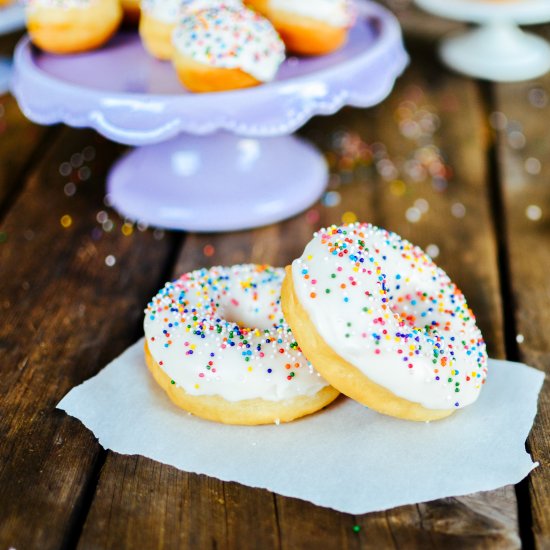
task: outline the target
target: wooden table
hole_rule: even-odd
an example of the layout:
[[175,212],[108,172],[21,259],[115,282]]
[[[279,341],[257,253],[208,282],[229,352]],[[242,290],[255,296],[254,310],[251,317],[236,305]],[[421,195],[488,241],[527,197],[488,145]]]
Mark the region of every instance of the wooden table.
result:
[[[413,62],[386,103],[370,110],[345,109],[336,116],[314,119],[300,132],[326,152],[332,175],[328,196],[307,212],[285,222],[252,231],[218,235],[165,233],[126,224],[103,203],[106,170],[124,149],[89,131],[63,127],[41,128],[26,121],[11,96],[0,97],[0,347],[2,359],[0,385],[0,549],[85,548],[393,548],[485,548],[550,547],[550,483],[549,465],[550,389],[545,385],[528,448],[541,466],[516,487],[353,517],[275,494],[180,471],[138,456],[124,456],[104,451],[86,428],[54,407],[70,389],[95,374],[141,335],[142,308],[168,278],[201,266],[257,261],[283,266],[300,253],[313,231],[320,226],[357,218],[387,227],[428,249],[464,291],[478,317],[492,356],[523,361],[540,369],[550,371],[550,313],[550,171],[550,75],[537,82],[489,86],[442,70],[433,53],[434,38],[449,25],[406,8],[401,16]],[[0,45],[7,52],[16,40],[11,36]]]

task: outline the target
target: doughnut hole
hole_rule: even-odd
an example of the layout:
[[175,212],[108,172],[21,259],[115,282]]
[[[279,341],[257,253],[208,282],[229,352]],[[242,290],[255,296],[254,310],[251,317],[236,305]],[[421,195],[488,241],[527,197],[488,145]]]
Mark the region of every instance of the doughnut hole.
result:
[[392,288],[396,290],[389,295],[389,306],[397,320],[409,328],[423,331],[427,334],[436,330],[441,333],[461,330],[462,320],[455,313],[453,308],[457,294],[452,292],[445,296],[441,293],[434,293],[433,289],[424,287],[419,281],[409,280],[405,282],[395,279]]
[[279,295],[263,292],[259,292],[255,284],[251,283],[244,284],[232,284],[228,291],[220,294],[217,298],[216,310],[219,318],[238,325],[242,329],[252,330],[257,329],[262,331],[274,329],[281,325],[283,321]]

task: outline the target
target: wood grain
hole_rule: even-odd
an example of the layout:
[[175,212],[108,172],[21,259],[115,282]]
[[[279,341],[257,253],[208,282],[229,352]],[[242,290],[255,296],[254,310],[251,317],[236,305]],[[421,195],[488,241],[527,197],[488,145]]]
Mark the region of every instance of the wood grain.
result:
[[[35,125],[28,121],[21,112],[14,98],[9,94],[0,95],[0,215],[5,210],[16,195],[22,185],[26,170],[31,167],[38,157],[43,155],[46,149],[46,137],[53,139],[52,129]],[[0,37],[0,55],[10,56],[20,34],[13,34]]]
[[0,149],[0,207],[8,207],[9,203],[20,190],[26,170],[31,167],[37,159],[37,155],[43,155],[47,149],[46,136],[53,138],[55,130],[34,125],[24,118],[12,96],[7,94],[0,96],[0,138],[2,145]]
[[[517,354],[517,358],[550,374],[550,336],[548,332],[549,315],[548,300],[550,296],[550,195],[550,143],[548,131],[550,77],[546,76],[542,81],[497,86],[495,92],[495,112],[500,113],[493,119],[498,123],[497,142],[502,199],[504,207],[502,227],[506,243],[511,295],[508,304],[510,315],[509,339]],[[550,464],[550,386],[546,380],[539,401],[539,412],[527,446],[541,466],[532,472],[528,479],[532,518],[529,518],[528,503],[524,503],[526,518],[532,521],[531,529],[538,549],[550,548],[550,476],[548,472]]]
[[[143,305],[164,276],[165,263],[172,246],[172,238],[156,240],[152,232],[136,232],[130,237],[122,235],[120,219],[113,217],[115,227],[109,232],[103,231],[97,221],[98,212],[104,211],[103,199],[105,171],[120,150],[91,132],[64,130],[24,184],[22,192],[5,217],[0,228],[8,239],[0,245],[0,286],[2,375],[0,387],[0,548],[60,548],[70,543],[81,524],[80,517],[90,483],[94,482],[94,468],[101,451],[92,434],[76,421],[55,409],[55,405],[69,389],[91,376],[139,336]],[[69,196],[65,192],[67,178],[60,175],[59,166],[72,160],[77,173],[84,165],[91,172],[90,178],[77,180],[75,193]],[[112,255],[116,262],[111,268],[105,262]],[[143,268],[143,257],[148,257],[148,268]],[[85,162],[74,154],[88,157]]]
[[[355,217],[389,227],[422,244],[438,244],[441,264],[463,285],[479,318],[493,353],[502,356],[504,351],[498,268],[487,178],[485,116],[475,84],[446,74],[434,79],[433,73],[414,64],[387,103],[370,111],[348,110],[331,119],[316,119],[302,132],[324,149],[333,171],[329,195],[309,211],[286,222],[252,231],[221,235],[189,235],[180,252],[172,275],[205,266],[249,262],[284,265],[300,254],[315,228]],[[234,548],[426,548],[518,548],[517,506],[513,488],[400,508],[385,512],[355,517],[263,491],[181,472],[146,459],[108,454],[80,541],[79,548],[117,548],[124,547],[171,548],[208,547]],[[446,147],[440,155],[456,171],[445,190],[436,190],[431,179],[400,184],[381,175],[386,165],[371,155],[381,141],[387,149],[385,159],[402,166],[422,147]],[[441,128],[431,133],[430,142],[407,139],[395,118],[398,109],[415,107],[439,117]],[[429,210],[416,225],[406,220],[405,213],[420,198],[429,203]],[[452,206],[460,202],[466,214],[462,217],[452,217]],[[347,139],[344,153],[341,139]]]

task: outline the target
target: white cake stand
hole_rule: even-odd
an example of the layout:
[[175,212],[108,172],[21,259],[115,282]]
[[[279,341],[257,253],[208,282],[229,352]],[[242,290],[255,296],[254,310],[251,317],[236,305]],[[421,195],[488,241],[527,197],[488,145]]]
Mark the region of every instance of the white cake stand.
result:
[[[17,30],[24,28],[25,22],[24,8],[19,5],[11,5],[1,8],[0,9],[0,35],[8,34]],[[0,55],[0,94],[3,94],[9,90],[9,84],[11,79],[12,69],[11,59]]]
[[440,47],[441,58],[451,68],[464,74],[493,81],[520,81],[538,77],[550,71],[550,44],[542,38],[524,32],[517,26],[550,22],[550,0],[416,0],[417,4],[426,11],[445,18],[480,24],[478,28],[460,34],[445,38]]

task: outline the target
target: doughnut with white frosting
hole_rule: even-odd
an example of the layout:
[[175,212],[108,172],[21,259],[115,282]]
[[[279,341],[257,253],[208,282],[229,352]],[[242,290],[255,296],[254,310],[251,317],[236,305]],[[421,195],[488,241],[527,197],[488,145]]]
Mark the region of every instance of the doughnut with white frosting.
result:
[[239,0],[142,0],[141,6],[142,14],[139,27],[139,32],[145,47],[151,55],[159,59],[168,60],[172,58],[173,49],[172,40],[172,35],[179,20],[191,13],[210,8],[238,7],[243,5]]
[[414,420],[430,420],[444,417],[474,402],[478,397],[487,375],[487,357],[485,343],[462,293],[450,279],[422,250],[395,234],[368,224],[358,223],[320,230],[307,245],[302,256],[288,268],[282,293],[283,312],[304,353],[331,384],[345,394],[382,413]]
[[29,0],[26,4],[26,20],[28,32],[34,44],[44,50],[55,54],[69,54],[81,52],[97,48],[104,44],[116,31],[122,19],[122,10],[119,0]]
[[288,421],[320,409],[335,399],[338,394],[313,368],[303,355],[282,316],[280,305],[280,290],[285,271],[281,268],[247,264],[228,267],[215,267],[187,273],[173,283],[168,283],[150,302],[145,312],[146,359],[157,380],[177,405],[199,416],[227,423],[256,424]]
[[245,0],[245,3],[264,15],[272,22],[284,41],[287,48],[290,52],[300,55],[321,55],[329,53],[341,47],[346,41],[348,29],[353,24],[354,14],[353,7],[350,0]]
[[269,12],[281,11],[317,20],[336,27],[349,27],[353,19],[351,5],[349,0],[266,0],[264,4]]
[[202,92],[226,90],[253,86],[273,80],[281,63],[285,60],[284,45],[269,21],[253,11],[246,8],[227,7],[222,9],[208,9],[190,14],[179,23],[173,35],[174,51],[173,63],[182,82],[189,90]]

